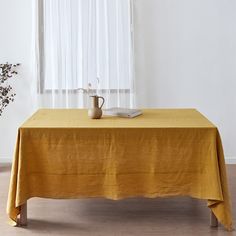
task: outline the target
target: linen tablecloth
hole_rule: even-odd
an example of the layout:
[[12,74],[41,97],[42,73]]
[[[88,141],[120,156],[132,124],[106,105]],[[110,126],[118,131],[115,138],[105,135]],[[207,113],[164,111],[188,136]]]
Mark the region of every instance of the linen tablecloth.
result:
[[104,117],[99,120],[90,120],[87,115],[87,110],[79,109],[40,109],[19,128],[12,169],[7,209],[8,216],[15,222],[20,211],[20,206],[32,197],[55,198],[78,198],[101,197],[115,200],[130,197],[146,197],[151,198],[173,196],[188,196],[207,200],[208,204],[219,221],[228,229],[232,229],[232,222],[230,200],[228,189],[224,157],[220,136],[216,127],[195,109],[143,109],[143,115],[132,119],[113,117]]

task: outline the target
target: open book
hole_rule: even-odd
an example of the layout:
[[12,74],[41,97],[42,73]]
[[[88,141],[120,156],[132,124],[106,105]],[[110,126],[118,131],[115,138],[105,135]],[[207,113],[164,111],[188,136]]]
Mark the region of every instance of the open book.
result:
[[132,118],[138,116],[142,114],[142,111],[137,109],[131,109],[125,108],[113,107],[115,108],[104,109],[103,112],[104,115],[117,116],[121,117]]

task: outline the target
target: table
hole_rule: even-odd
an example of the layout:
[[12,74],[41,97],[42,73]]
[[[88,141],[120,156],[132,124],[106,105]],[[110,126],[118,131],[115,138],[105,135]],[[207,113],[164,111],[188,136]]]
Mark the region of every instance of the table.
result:
[[116,200],[129,197],[146,197],[150,198],[174,196],[188,196],[200,199],[206,199],[211,212],[212,226],[217,226],[217,218],[228,230],[232,230],[232,218],[223,151],[218,128],[195,109],[143,109],[143,115],[132,119],[113,117],[104,117],[99,120],[88,119],[86,109],[40,109],[19,128],[12,169],[7,208],[7,212],[13,224],[17,225],[17,216],[20,215],[20,224],[27,224],[27,200],[33,197],[64,199],[96,197],[101,197]]

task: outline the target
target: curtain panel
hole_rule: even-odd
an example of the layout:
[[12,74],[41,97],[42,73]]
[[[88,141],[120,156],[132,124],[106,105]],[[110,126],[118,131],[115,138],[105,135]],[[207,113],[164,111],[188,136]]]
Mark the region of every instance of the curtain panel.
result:
[[97,94],[106,98],[105,107],[121,106],[122,107],[135,107],[135,101],[134,67],[133,44],[133,22],[132,15],[133,9],[132,0],[34,0],[33,8],[34,8],[32,37],[33,47],[33,72],[37,81],[37,100],[39,107],[50,107],[54,108],[61,107],[72,108],[89,106],[89,95]]

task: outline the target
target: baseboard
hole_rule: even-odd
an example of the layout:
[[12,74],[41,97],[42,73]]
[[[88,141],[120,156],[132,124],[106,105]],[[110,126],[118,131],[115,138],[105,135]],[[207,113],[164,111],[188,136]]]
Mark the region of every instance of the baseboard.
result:
[[[236,164],[236,157],[225,157],[225,160],[226,164]],[[12,158],[3,157],[1,158],[0,156],[0,163],[11,163],[12,162]]]
[[8,157],[0,157],[0,163],[12,163],[12,158]]
[[225,157],[225,160],[226,164],[236,164],[236,157]]

